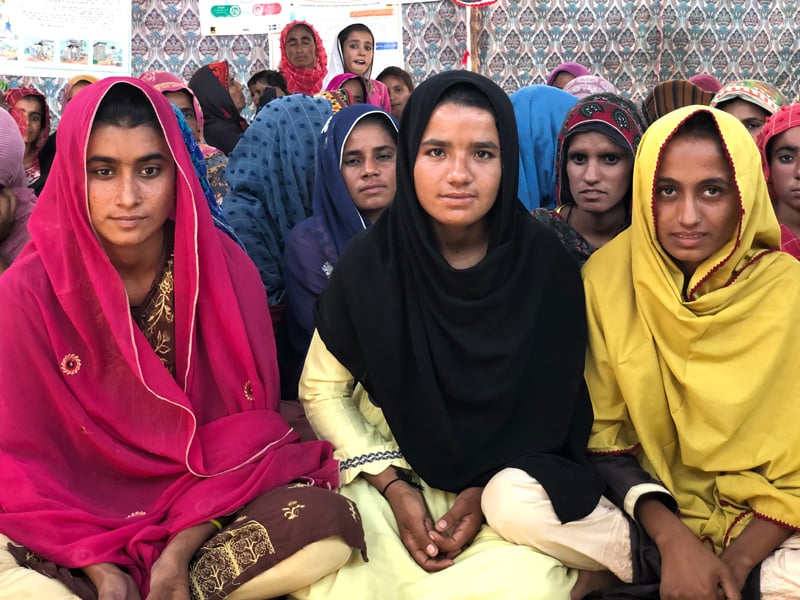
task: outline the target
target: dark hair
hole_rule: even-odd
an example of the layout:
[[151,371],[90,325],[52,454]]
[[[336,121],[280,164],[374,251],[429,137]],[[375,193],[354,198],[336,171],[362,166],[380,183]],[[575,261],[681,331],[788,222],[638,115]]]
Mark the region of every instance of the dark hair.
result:
[[247,82],[247,86],[249,87],[257,83],[262,83],[267,86],[280,89],[285,95],[289,95],[287,82],[283,74],[278,71],[270,70],[261,70],[254,74]]
[[347,38],[351,33],[359,31],[367,33],[372,37],[374,44],[374,35],[367,25],[361,23],[356,23],[349,25],[340,31],[337,37],[339,44],[342,45],[344,44]]
[[722,149],[722,140],[721,135],[714,119],[710,113],[703,111],[694,114],[681,124],[671,137],[673,139],[680,137],[692,137],[698,139],[705,139],[717,142]]
[[143,91],[127,83],[122,82],[110,87],[101,101],[96,112],[92,127],[94,128],[101,125],[110,125],[128,128],[133,128],[144,125],[149,126],[161,131],[161,125],[152,104]]
[[387,114],[381,113],[372,113],[366,115],[357,121],[350,134],[363,124],[376,124],[382,127],[390,136],[396,144],[398,139],[398,132],[392,119]]
[[489,112],[496,117],[495,111],[487,96],[482,93],[478,88],[471,84],[462,82],[447,88],[437,102],[436,106],[449,103],[459,106],[477,108],[485,110]]
[[389,77],[394,77],[400,79],[405,84],[409,91],[413,91],[415,87],[412,77],[407,71],[395,66],[388,66],[375,78],[383,83],[383,79]]

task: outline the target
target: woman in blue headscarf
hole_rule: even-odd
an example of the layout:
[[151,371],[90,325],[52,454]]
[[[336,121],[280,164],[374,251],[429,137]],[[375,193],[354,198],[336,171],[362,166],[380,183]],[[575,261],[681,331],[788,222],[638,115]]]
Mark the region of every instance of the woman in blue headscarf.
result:
[[346,108],[334,115],[326,125],[319,143],[313,202],[313,215],[293,228],[287,237],[284,255],[284,279],[287,299],[285,340],[287,348],[282,348],[281,361],[283,397],[295,397],[297,381],[314,328],[313,317],[313,304],[324,288],[342,250],[352,237],[375,222],[394,197],[396,188],[395,171],[397,124],[389,114],[371,105],[360,104]]
[[519,142],[519,155],[520,163],[518,197],[529,211],[539,207],[555,208],[556,179],[555,160],[559,133],[566,114],[577,103],[578,98],[555,87],[540,85],[533,85],[519,90],[510,96],[516,118]]

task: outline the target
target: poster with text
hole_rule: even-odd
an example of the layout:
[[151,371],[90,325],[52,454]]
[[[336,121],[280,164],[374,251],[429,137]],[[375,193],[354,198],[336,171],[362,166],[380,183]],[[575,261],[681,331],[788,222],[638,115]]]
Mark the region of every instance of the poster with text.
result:
[[128,75],[130,71],[131,0],[106,0],[102,4],[92,0],[0,0],[0,74],[22,76],[71,77],[79,73],[90,73],[100,77],[110,75]]
[[198,0],[200,22],[202,35],[236,35],[261,34],[279,32],[285,24],[290,21],[290,6],[288,2],[281,1],[271,2],[265,2],[261,0]]

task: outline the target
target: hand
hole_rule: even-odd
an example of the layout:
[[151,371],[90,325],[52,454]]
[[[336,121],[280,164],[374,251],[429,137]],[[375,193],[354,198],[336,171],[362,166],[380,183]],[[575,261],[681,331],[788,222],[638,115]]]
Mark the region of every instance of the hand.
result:
[[111,563],[99,563],[97,564],[88,566],[83,569],[97,588],[98,594],[98,600],[142,600],[135,583],[129,574],[124,572],[118,567]]
[[661,572],[660,597],[664,600],[741,600],[740,588],[730,567],[699,541],[687,528],[686,535],[682,535],[663,547],[659,547],[662,561]]
[[18,200],[15,194],[10,188],[0,186],[0,242],[4,241],[11,233],[15,223]]
[[188,570],[187,566],[176,560],[172,560],[168,554],[162,554],[152,567],[150,578],[150,591],[146,600],[189,600],[190,596]]
[[439,549],[429,537],[429,533],[433,530],[433,524],[421,493],[404,482],[398,482],[388,489],[386,495],[394,514],[398,527],[400,538],[414,560],[426,571],[433,572],[445,569],[453,564],[452,559],[440,553]]
[[481,509],[481,501],[482,487],[472,487],[464,490],[458,495],[452,507],[436,522],[434,530],[429,532],[429,537],[436,545],[449,559],[453,559],[461,553],[463,549],[472,543],[484,521],[484,516]]

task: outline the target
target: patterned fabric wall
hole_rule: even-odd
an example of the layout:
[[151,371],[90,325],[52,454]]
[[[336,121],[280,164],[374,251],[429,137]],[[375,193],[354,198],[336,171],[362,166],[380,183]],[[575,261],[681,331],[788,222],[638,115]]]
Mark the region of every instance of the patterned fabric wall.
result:
[[[549,70],[562,61],[578,60],[637,100],[659,80],[687,77],[699,72],[712,73],[724,82],[747,77],[760,78],[777,84],[790,98],[797,98],[800,79],[800,37],[792,34],[800,28],[800,5],[793,0],[655,0],[650,2],[618,0],[565,0],[558,2],[531,0],[499,0],[498,4],[476,10],[474,19],[479,24],[477,68],[510,92],[532,83],[543,83]],[[187,79],[198,66],[224,58],[234,65],[240,81],[269,64],[266,35],[201,37],[196,0],[132,0],[132,69],[135,76],[149,69],[167,69]],[[436,72],[459,67],[467,47],[468,27],[466,9],[448,0],[403,5],[403,39],[406,67],[418,82]],[[12,85],[30,84],[47,94],[55,114],[59,114],[64,80],[49,78],[10,78]]]

